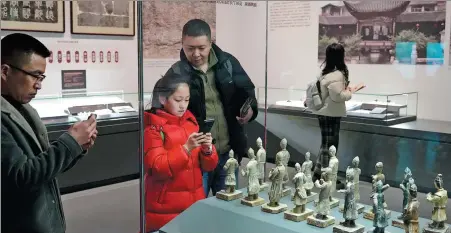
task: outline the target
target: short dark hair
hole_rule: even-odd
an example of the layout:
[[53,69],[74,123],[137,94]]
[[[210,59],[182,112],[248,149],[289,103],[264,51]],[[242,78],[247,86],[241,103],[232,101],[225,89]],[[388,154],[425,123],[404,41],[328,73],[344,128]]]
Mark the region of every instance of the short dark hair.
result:
[[21,66],[25,63],[29,62],[30,56],[34,53],[45,58],[50,57],[50,52],[48,48],[37,39],[29,35],[21,33],[14,33],[6,36],[1,40],[1,64],[9,64],[17,66]]
[[182,37],[187,36],[196,37],[203,36],[207,36],[208,39],[211,40],[211,30],[209,24],[203,20],[199,19],[190,19],[184,26],[182,32]]
[[152,95],[152,108],[154,109],[158,109],[163,108],[163,107],[160,101],[160,97],[168,98],[169,97],[176,91],[180,84],[187,84],[189,87],[189,78],[185,76],[173,73],[170,73],[165,75],[157,81],[154,87]]

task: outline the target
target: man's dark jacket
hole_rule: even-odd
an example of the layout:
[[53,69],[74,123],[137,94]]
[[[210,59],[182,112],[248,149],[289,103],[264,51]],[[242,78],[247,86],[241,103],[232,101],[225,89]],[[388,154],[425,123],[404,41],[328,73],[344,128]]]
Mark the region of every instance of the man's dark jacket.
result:
[[71,135],[67,133],[62,134],[55,142],[49,143],[47,131],[38,114],[28,103],[24,105],[7,101],[2,95],[1,100],[1,215],[1,233],[65,233],[65,220],[57,181],[55,177],[73,166],[84,154],[82,149]]
[[[255,99],[251,107],[253,111],[253,116],[249,121],[254,120],[258,113],[257,103],[255,95],[255,87],[247,74],[237,59],[232,55],[221,50],[217,45],[213,43],[212,48],[217,56],[218,62],[214,67],[216,87],[220,94],[222,103],[224,107],[224,113],[227,120],[229,134],[230,146],[238,156],[238,160],[241,161],[243,155],[247,154],[247,139],[242,124],[241,126],[235,117],[240,115],[240,109],[248,97]],[[189,63],[182,48],[180,55],[180,61],[174,64],[168,71],[166,75],[173,73],[190,76],[190,102],[188,108],[195,116],[200,126],[200,131],[202,131],[204,121],[206,117],[205,95],[203,82],[201,78]]]

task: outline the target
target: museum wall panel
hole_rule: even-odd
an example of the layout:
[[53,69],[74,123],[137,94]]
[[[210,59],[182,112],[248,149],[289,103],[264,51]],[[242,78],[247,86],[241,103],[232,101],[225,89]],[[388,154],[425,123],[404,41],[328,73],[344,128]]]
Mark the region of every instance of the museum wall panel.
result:
[[266,6],[266,2],[248,1],[243,2],[227,1],[209,2],[183,1],[179,2],[171,1],[145,1],[143,4],[143,28],[144,84],[146,93],[151,92],[155,83],[170,67],[174,63],[179,60],[179,55],[181,46],[182,27],[189,20],[195,18],[199,18],[204,20],[210,24],[213,39],[221,49],[234,55],[239,61],[257,87],[264,87],[265,83],[265,64],[266,28],[265,24]]
[[[52,52],[51,59],[48,60],[46,74],[48,77],[44,83],[42,90],[37,94],[37,99],[44,98],[61,96],[62,88],[62,70],[86,70],[86,92],[112,92],[137,93],[137,76],[138,72],[137,61],[137,42],[136,35],[132,36],[71,34],[71,1],[65,1],[58,4],[64,4],[65,16],[64,22],[65,26],[65,33],[23,31],[26,33],[36,37],[46,45]],[[98,24],[98,20],[89,21],[85,19],[86,29],[93,28],[90,33],[102,33],[102,26]],[[80,2],[83,4],[91,4],[90,9],[95,10],[95,5],[102,4],[99,2]],[[2,37],[14,31],[2,31]],[[15,1],[2,1],[2,5],[11,3]],[[82,5],[80,12],[86,10]],[[116,31],[111,29],[110,34]],[[80,3],[75,1],[73,4]],[[34,28],[36,31],[41,29]],[[86,52],[86,61],[84,56]]]
[[[357,19],[348,12],[342,1],[301,1],[297,2],[281,1],[269,1],[268,48],[268,103],[274,103],[280,100],[299,100],[304,98],[302,91],[306,89],[308,83],[315,79],[320,70],[320,66],[324,59],[324,51],[327,45],[334,41],[339,40],[344,43],[347,51],[347,60],[351,83],[357,84],[363,82],[367,87],[360,92],[366,94],[387,94],[418,92],[418,101],[417,116],[421,119],[448,121],[451,119],[451,108],[442,105],[438,106],[433,104],[445,99],[451,99],[451,93],[447,90],[451,83],[451,71],[449,54],[450,34],[451,2],[443,1],[434,1],[434,7],[430,9],[422,8],[420,1],[415,1],[406,6],[400,15],[392,15],[387,10],[387,16],[396,17],[395,24],[387,21],[368,20],[357,23]],[[418,47],[414,54],[412,47],[413,43]],[[415,101],[410,97],[406,99],[413,105]],[[394,31],[397,36],[391,39]],[[411,42],[415,40],[417,44]]]

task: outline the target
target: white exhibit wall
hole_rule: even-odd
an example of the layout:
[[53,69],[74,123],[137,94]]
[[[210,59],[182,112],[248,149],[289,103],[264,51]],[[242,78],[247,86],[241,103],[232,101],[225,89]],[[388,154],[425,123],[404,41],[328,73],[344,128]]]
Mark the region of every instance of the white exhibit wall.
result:
[[[287,91],[287,89],[306,89],[307,84],[316,78],[319,71],[318,56],[318,30],[320,8],[324,3],[311,1],[293,2],[286,2],[273,1],[269,3],[270,21],[277,23],[271,16],[272,13],[276,19],[283,4],[290,4],[290,9],[299,9],[285,14],[298,19],[295,27],[281,27],[269,28],[268,53],[268,103],[274,103],[278,100],[303,98],[298,91]],[[445,64],[440,66],[426,65],[390,65],[378,64],[374,65],[362,64],[348,64],[351,82],[356,84],[363,81],[367,86],[361,93],[382,94],[393,94],[409,92],[418,92],[418,118],[446,121],[451,121],[451,108],[448,103],[451,99],[451,93],[449,89],[451,85],[451,66],[449,66],[449,36],[445,36]],[[447,2],[447,19],[451,19],[451,2]],[[451,22],[447,20],[445,35],[450,35]],[[299,13],[299,11],[305,11],[310,8],[308,17]],[[274,4],[278,4],[278,9],[274,11]]]
[[[138,75],[138,69],[137,62],[138,58],[136,32],[134,36],[114,36],[92,35],[79,35],[71,34],[70,2],[65,0],[65,33],[29,32],[22,32],[35,37],[45,44],[53,53],[54,59],[52,63],[47,62],[47,66],[46,73],[47,77],[42,86],[42,88],[39,92],[37,98],[49,96],[58,96],[62,91],[61,70],[86,70],[87,80],[87,92],[96,92],[96,94],[102,94],[99,92],[113,92],[122,91],[125,93],[137,93]],[[57,58],[57,51],[61,51],[63,55],[62,63],[58,63]],[[83,63],[83,51],[88,51],[88,63]],[[103,64],[99,62],[99,52],[103,50],[104,58]],[[66,62],[66,52],[70,50],[71,58],[71,63]],[[80,60],[77,64],[75,61],[75,51],[79,51],[80,55]],[[95,50],[96,56],[95,63],[91,62],[91,52]],[[112,54],[112,60],[109,64],[106,57],[109,50]],[[116,64],[114,60],[114,54],[116,50],[119,55],[119,60]],[[15,32],[9,31],[2,31],[2,37]]]

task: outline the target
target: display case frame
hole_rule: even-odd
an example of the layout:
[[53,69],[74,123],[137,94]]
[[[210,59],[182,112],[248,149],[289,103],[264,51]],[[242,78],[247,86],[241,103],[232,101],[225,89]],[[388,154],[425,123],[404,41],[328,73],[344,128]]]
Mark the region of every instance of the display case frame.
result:
[[[346,102],[347,115],[343,117],[343,121],[368,124],[381,125],[389,126],[414,121],[417,119],[418,92],[405,92],[407,93],[386,94],[364,93],[354,93],[351,100]],[[257,98],[260,103],[266,99],[266,110],[269,112],[276,112],[307,117],[314,117],[315,115],[311,110],[304,106],[306,90],[300,89],[268,88],[265,93],[264,88],[258,88],[257,93]],[[265,109],[265,104],[258,104],[260,109]]]

